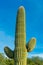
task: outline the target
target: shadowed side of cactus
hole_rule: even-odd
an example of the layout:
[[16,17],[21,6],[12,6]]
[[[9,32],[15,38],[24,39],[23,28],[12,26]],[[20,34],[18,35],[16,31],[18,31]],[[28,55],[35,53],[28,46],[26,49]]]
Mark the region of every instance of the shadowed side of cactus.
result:
[[5,46],[4,50],[7,56],[12,59],[14,58],[14,54],[12,50],[10,48],[6,47]]
[[4,50],[6,54],[9,58],[14,59],[15,63],[15,65],[27,65],[27,52],[28,52],[32,51],[35,46],[36,42],[36,40],[37,39],[33,38],[26,44],[26,21],[25,14],[25,10],[23,6],[20,6],[17,13],[16,23],[16,27],[15,40],[15,48],[13,52],[10,48],[6,47],[5,46]]

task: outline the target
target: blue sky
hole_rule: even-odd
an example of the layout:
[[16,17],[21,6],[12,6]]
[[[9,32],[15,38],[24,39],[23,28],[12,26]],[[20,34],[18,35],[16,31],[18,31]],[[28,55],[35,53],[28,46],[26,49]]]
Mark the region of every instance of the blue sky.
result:
[[15,35],[15,28],[16,24],[15,26],[16,22],[16,17],[17,11],[19,7],[20,6],[24,6],[26,11],[26,42],[27,42],[31,39],[29,38],[36,37],[36,41],[37,40],[35,49],[30,53],[28,53],[30,57],[31,56],[38,56],[43,57],[43,0],[0,0],[0,52],[3,53],[4,53],[4,50],[3,50],[5,46],[9,46],[12,50],[14,49],[14,45]]

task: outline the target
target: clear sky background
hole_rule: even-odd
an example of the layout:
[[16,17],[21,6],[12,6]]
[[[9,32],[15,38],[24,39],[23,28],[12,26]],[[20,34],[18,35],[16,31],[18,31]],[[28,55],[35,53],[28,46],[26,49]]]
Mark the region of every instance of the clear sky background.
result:
[[31,39],[29,38],[36,37],[36,41],[37,40],[35,49],[31,52],[29,53],[28,54],[29,57],[34,56],[38,56],[43,57],[43,0],[0,0],[0,53],[4,53],[4,48],[5,46],[9,46],[12,50],[14,49],[14,45],[15,35],[15,28],[16,24],[15,26],[16,22],[16,19],[17,11],[19,7],[20,6],[24,6],[26,11],[26,42],[27,42]]

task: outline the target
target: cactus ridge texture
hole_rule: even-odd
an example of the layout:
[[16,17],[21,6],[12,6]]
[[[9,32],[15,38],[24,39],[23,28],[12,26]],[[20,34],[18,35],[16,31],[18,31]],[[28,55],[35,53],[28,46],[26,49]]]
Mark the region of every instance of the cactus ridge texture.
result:
[[9,58],[14,59],[15,63],[14,65],[27,65],[27,52],[28,52],[32,51],[36,44],[36,38],[31,38],[29,42],[26,44],[26,22],[25,18],[26,20],[25,15],[26,17],[25,12],[25,8],[22,6],[20,6],[17,12],[16,25],[15,38],[15,48],[13,52],[10,48],[6,47],[5,46],[4,50],[6,54]]

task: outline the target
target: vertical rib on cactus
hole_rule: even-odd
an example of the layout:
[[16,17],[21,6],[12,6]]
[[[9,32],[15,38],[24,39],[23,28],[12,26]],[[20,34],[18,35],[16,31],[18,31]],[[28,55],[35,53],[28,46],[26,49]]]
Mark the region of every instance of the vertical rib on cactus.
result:
[[21,7],[19,7],[17,14],[16,23],[16,27],[15,40],[15,50],[13,51],[7,47],[4,48],[4,50],[8,57],[14,59],[15,63],[15,65],[27,65],[27,52],[28,52],[32,51],[35,46],[36,42],[36,40],[37,39],[33,38],[29,41],[30,42],[26,44],[26,25],[25,18],[26,20],[25,15],[25,10],[23,6]]

